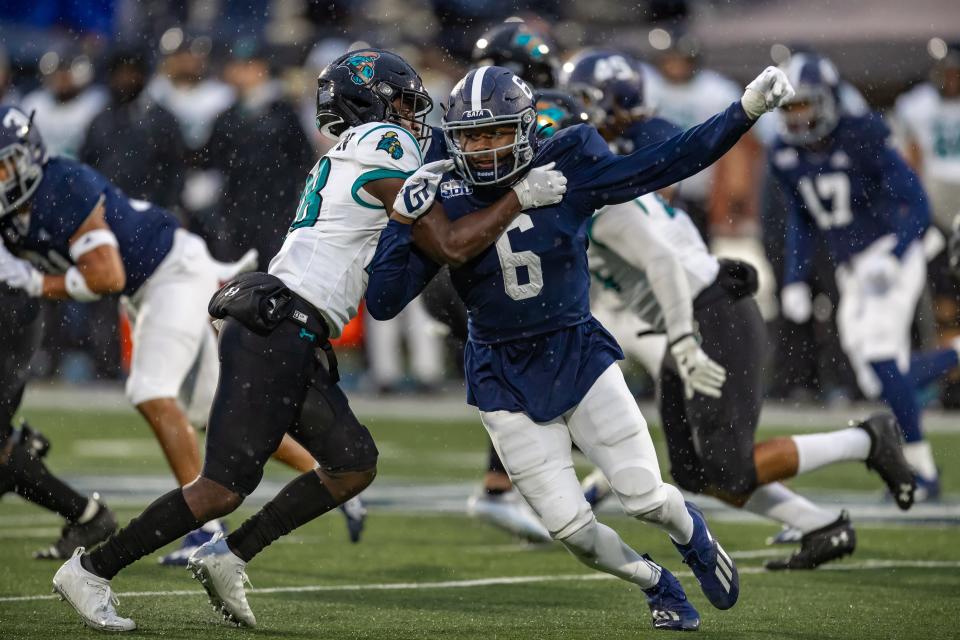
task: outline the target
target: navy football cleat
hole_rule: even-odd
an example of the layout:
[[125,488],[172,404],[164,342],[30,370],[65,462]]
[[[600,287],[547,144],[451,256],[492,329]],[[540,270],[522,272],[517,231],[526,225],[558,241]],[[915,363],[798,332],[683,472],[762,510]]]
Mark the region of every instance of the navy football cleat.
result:
[[[653,587],[644,590],[651,613],[653,627],[656,629],[682,631],[696,631],[700,625],[700,617],[698,612],[688,600],[679,580],[666,569],[661,567],[661,575],[657,584]],[[649,556],[644,554],[645,559],[652,562]]]
[[367,510],[360,496],[358,495],[352,498],[338,507],[340,511],[344,514],[347,526],[349,538],[352,543],[358,543],[365,525],[365,521],[367,514]]
[[683,557],[683,562],[690,567],[698,581],[704,594],[715,607],[722,610],[731,608],[737,601],[739,593],[739,576],[734,562],[713,537],[699,508],[691,502],[685,502],[687,509],[693,519],[694,527],[693,536],[688,544],[682,545],[672,541]]

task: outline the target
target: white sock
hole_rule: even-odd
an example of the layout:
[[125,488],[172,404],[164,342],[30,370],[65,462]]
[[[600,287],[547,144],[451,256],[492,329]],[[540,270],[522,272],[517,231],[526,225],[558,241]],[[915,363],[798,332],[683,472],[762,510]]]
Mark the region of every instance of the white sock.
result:
[[645,559],[623,542],[619,535],[612,529],[594,520],[592,524],[586,526],[567,538],[560,540],[575,557],[587,566],[610,574],[635,584],[645,589],[655,586],[660,579],[661,568],[651,561]]
[[821,528],[835,521],[840,516],[818,506],[794,492],[781,483],[771,483],[757,488],[743,507],[752,513],[775,520],[779,522],[798,529],[805,533]]
[[932,453],[931,446],[927,440],[922,440],[917,442],[905,443],[903,447],[903,453],[908,463],[915,473],[928,480],[933,480],[938,477],[938,473]]
[[871,444],[869,435],[865,430],[857,427],[853,427],[832,432],[797,435],[791,436],[797,448],[799,460],[797,475],[802,474],[836,462],[849,461],[864,461],[869,454]]
[[85,509],[81,515],[76,521],[79,524],[84,524],[90,521],[95,517],[99,510],[100,504],[90,497],[87,502]]

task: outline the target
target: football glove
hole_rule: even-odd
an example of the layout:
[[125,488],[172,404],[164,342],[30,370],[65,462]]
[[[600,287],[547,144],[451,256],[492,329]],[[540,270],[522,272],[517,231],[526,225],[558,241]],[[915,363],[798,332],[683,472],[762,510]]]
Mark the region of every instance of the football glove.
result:
[[788,321],[798,324],[802,324],[808,321],[812,314],[812,295],[809,285],[805,282],[795,282],[785,286],[781,292],[781,308],[782,314]]
[[43,290],[43,274],[28,262],[12,255],[3,243],[0,243],[0,281],[12,288],[23,290],[26,294],[32,297],[39,297]]
[[521,206],[521,211],[559,203],[566,191],[567,179],[560,171],[554,170],[555,161],[545,165],[531,169],[522,180],[512,187],[517,196]]
[[442,160],[425,164],[406,179],[395,199],[393,206],[395,212],[411,220],[416,220],[430,210],[434,203],[440,182],[444,173],[454,168],[454,162],[450,160]]
[[891,253],[880,252],[866,255],[856,264],[855,274],[857,278],[868,294],[883,295],[894,286],[900,271],[900,263],[896,256]]
[[684,383],[686,400],[692,399],[697,392],[710,397],[719,398],[722,394],[722,387],[726,379],[726,369],[709,357],[702,349],[696,338],[692,335],[688,335],[674,342],[670,347],[670,351],[677,365],[678,372]]
[[769,66],[756,78],[748,84],[741,99],[741,103],[745,112],[751,120],[755,120],[765,113],[774,109],[793,97],[795,92],[785,73],[776,67]]

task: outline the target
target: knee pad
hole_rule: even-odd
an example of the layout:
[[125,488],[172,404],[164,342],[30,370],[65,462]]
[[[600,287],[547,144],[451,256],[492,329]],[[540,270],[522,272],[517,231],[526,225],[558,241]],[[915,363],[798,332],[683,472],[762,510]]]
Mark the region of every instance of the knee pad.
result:
[[367,469],[356,471],[328,471],[321,468],[318,472],[324,484],[332,496],[341,501],[345,501],[357,495],[368,487],[376,477],[376,466]]
[[663,484],[658,471],[644,466],[629,466],[613,472],[608,479],[612,489],[621,501],[627,514],[633,516],[657,509],[664,499],[661,489]]

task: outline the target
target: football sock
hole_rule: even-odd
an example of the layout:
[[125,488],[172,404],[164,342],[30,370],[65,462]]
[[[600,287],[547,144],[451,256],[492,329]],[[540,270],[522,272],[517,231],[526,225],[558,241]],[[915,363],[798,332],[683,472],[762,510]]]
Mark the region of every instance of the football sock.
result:
[[178,488],[162,496],[151,504],[124,528],[117,532],[95,550],[80,559],[84,568],[105,579],[112,579],[120,570],[146,555],[183,536],[201,525],[191,511],[183,495],[182,489]]
[[921,441],[906,443],[903,448],[904,455],[908,463],[915,473],[928,480],[933,480],[937,478],[938,472],[929,442],[925,440]]
[[264,548],[280,537],[334,508],[339,504],[330,493],[317,473],[311,470],[299,476],[285,486],[275,498],[263,506],[260,511],[247,520],[235,531],[225,538],[232,552],[247,563]]
[[916,394],[916,389],[908,377],[902,374],[894,360],[870,362],[882,385],[881,396],[883,400],[890,408],[897,419],[907,443],[919,441],[923,439],[920,423],[920,417],[921,409]]
[[945,348],[926,352],[916,352],[912,353],[909,376],[915,388],[922,388],[937,380],[960,364],[958,357],[958,351],[953,348]]
[[758,487],[743,506],[747,511],[782,523],[800,530],[805,533],[821,528],[835,521],[840,516],[818,506],[802,496],[798,495],[781,483],[777,482]]
[[863,429],[856,427],[831,432],[796,435],[791,436],[798,453],[798,463],[797,476],[830,464],[843,461],[865,461],[870,452],[871,442],[869,434]]
[[7,462],[3,466],[11,476],[13,490],[27,500],[57,513],[70,522],[74,522],[83,515],[88,503],[88,498],[78,493],[51,473],[44,464],[43,459],[33,455],[31,451],[18,444],[12,447]]
[[594,518],[592,523],[580,529],[571,535],[559,541],[580,561],[591,568],[605,572],[635,584],[645,589],[652,587],[659,581],[661,572],[660,567],[651,561],[644,558],[624,543],[616,532]]

